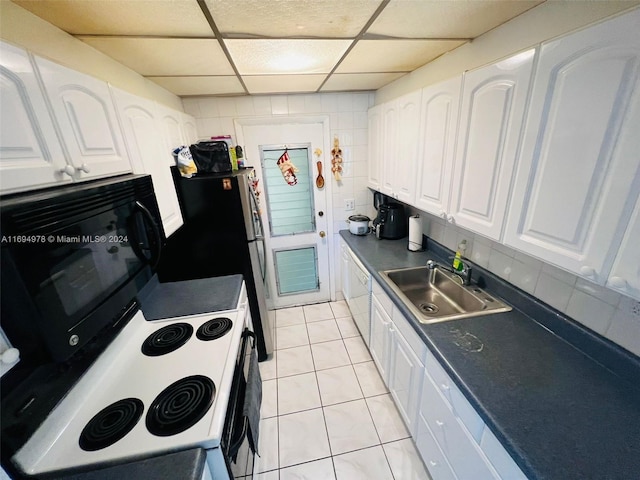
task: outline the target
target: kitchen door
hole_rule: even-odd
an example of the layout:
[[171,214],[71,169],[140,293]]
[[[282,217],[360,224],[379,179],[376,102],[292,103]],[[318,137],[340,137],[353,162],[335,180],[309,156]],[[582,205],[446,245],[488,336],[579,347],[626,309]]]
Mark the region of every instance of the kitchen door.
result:
[[265,228],[269,302],[276,308],[321,302],[330,300],[329,261],[329,241],[326,185],[318,189],[317,180],[318,175],[317,162],[319,158],[323,163],[323,177],[326,152],[319,157],[313,153],[318,149],[325,150],[324,132],[322,124],[306,124],[291,124],[243,126],[247,164],[255,167],[258,174],[258,187],[261,214]]

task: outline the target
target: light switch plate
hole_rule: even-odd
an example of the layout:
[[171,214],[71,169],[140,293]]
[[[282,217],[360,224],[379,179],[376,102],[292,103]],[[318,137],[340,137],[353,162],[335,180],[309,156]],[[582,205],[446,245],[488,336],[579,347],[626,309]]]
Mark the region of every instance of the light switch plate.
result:
[[345,210],[347,211],[351,211],[355,209],[355,200],[353,199],[345,199]]

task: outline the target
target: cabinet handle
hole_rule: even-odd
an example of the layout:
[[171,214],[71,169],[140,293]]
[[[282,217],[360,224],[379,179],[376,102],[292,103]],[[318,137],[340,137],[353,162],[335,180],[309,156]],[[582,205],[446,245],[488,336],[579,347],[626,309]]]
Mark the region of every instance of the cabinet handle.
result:
[[88,165],[85,163],[83,163],[77,170],[81,171],[88,174],[89,172],[90,174],[90,169]]
[[61,168],[60,172],[67,175],[71,177],[73,177],[76,171],[76,170],[73,166],[69,165],[66,165],[62,170]]
[[446,218],[448,222],[452,223],[453,224],[455,223],[455,219],[453,215],[449,214]]
[[626,280],[621,277],[615,276],[610,278],[609,282],[612,286],[616,288],[623,289],[627,288],[628,284]]
[[447,219],[447,215],[446,212],[442,211],[441,210],[440,217],[446,220]]
[[444,422],[440,421],[441,420],[436,420],[436,422],[437,426],[442,427],[444,426]]
[[596,272],[595,269],[589,266],[582,266],[580,269],[580,273],[584,276],[589,277],[594,277]]
[[446,384],[441,384],[441,389],[445,391],[447,391],[451,388]]
[[430,460],[429,463],[432,467],[437,467],[438,465],[438,463],[432,460]]

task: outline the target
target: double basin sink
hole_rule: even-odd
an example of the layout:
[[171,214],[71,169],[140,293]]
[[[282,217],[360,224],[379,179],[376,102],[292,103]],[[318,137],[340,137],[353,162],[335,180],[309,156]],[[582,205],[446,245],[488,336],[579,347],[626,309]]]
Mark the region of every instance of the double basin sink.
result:
[[449,272],[441,266],[430,267],[418,267],[390,270],[380,272],[383,279],[400,298],[421,323],[426,324],[510,311],[511,307],[477,286],[473,285],[464,285],[463,279],[453,272]]

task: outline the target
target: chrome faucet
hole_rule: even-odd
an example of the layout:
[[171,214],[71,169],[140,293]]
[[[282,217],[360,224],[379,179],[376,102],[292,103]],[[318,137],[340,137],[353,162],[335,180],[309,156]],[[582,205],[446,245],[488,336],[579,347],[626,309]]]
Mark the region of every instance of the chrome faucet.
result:
[[[458,258],[463,267],[462,271],[457,271],[452,268],[438,263],[433,260],[428,260],[426,265],[429,270],[433,270],[437,267],[447,271],[453,274],[458,277],[461,281],[462,285],[467,286],[471,285],[472,268],[467,265],[461,258]],[[457,257],[449,257],[452,259]]]

